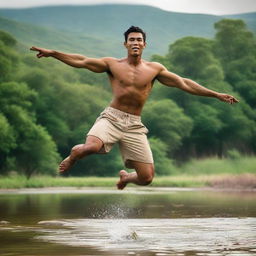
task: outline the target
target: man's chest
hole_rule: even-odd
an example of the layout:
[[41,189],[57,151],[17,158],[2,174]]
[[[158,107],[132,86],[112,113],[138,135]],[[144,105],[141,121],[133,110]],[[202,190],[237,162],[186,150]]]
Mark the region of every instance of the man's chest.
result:
[[150,86],[155,78],[156,74],[156,73],[153,69],[146,66],[132,67],[128,65],[116,65],[111,68],[111,72],[112,76],[111,77],[112,81],[119,83],[120,86],[124,86],[124,87],[128,86],[132,86],[138,88],[142,88],[150,84]]

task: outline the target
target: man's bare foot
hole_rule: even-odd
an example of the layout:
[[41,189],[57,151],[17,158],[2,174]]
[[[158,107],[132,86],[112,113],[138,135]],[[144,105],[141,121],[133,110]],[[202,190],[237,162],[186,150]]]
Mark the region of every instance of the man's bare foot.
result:
[[62,173],[68,170],[74,165],[75,161],[70,159],[70,157],[65,158],[60,164],[59,167],[59,172]]
[[124,170],[122,170],[119,172],[120,178],[120,179],[118,183],[116,184],[118,189],[122,190],[123,189],[126,187],[127,183],[127,181],[126,181],[129,174]]

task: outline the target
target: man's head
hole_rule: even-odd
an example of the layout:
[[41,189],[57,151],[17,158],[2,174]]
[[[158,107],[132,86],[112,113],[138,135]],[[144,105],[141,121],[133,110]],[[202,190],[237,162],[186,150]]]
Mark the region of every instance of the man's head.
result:
[[128,51],[128,55],[132,55],[132,56],[136,57],[141,55],[143,50],[146,46],[146,41],[145,43],[146,37],[146,35],[144,31],[140,28],[138,27],[132,26],[124,33],[125,39],[124,45]]
[[126,43],[128,39],[128,35],[131,33],[135,33],[133,32],[137,33],[141,33],[143,38],[144,42],[146,42],[146,34],[141,28],[133,26],[131,26],[128,30],[124,32],[125,41]]

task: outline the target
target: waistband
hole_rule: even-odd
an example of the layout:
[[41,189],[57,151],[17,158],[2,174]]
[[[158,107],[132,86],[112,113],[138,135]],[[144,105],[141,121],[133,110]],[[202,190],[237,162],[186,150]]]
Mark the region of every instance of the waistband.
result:
[[141,116],[135,115],[125,112],[122,111],[111,107],[107,107],[106,106],[105,111],[113,114],[117,117],[124,119],[125,118],[129,118],[131,120],[137,121],[141,121]]

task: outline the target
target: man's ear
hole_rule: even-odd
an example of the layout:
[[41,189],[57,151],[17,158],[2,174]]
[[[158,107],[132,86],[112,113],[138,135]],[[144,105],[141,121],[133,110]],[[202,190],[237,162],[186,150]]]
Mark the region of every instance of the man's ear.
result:
[[146,48],[147,44],[148,43],[144,42],[144,48]]
[[127,47],[127,42],[125,40],[123,44],[126,49]]

